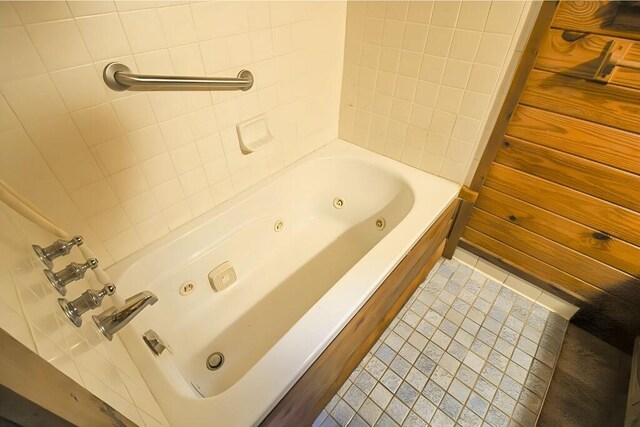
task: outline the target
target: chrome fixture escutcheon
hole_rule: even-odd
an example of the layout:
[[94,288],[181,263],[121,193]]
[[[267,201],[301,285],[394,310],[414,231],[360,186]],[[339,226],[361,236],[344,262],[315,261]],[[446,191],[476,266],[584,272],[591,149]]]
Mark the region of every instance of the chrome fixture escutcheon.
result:
[[69,254],[73,246],[81,246],[83,243],[83,238],[79,235],[78,235],[69,240],[65,240],[59,239],[52,244],[44,248],[38,245],[31,245],[34,251],[38,257],[49,269],[53,269],[53,260],[61,256],[64,256]]
[[45,275],[54,288],[64,297],[66,294],[66,286],[70,283],[78,280],[84,277],[86,270],[90,269],[94,269],[98,267],[98,260],[95,258],[90,258],[83,264],[73,262],[58,272],[54,272],[50,269],[43,270]]
[[82,326],[82,314],[101,305],[103,298],[107,295],[113,295],[116,290],[115,284],[109,283],[103,287],[103,289],[99,291],[95,291],[90,289],[81,294],[80,296],[71,302],[64,298],[59,298],[58,302],[67,318],[77,327]]

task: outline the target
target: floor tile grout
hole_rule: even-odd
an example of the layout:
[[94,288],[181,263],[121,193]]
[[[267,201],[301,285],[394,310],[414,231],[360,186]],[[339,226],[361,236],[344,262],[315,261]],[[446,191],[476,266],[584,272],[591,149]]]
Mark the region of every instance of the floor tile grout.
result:
[[[553,372],[568,322],[528,298],[489,278],[472,267],[454,260],[440,261],[432,270],[369,352],[345,384],[313,425],[353,425],[365,403],[370,400],[380,412],[375,421],[377,426],[388,419],[405,423],[410,419],[419,418],[424,426],[439,416],[438,423],[447,422],[453,426],[465,414],[473,413],[472,419],[486,420],[491,411],[498,418],[502,413],[503,426],[516,421],[516,412],[522,413],[517,418],[526,425],[533,424],[522,417],[537,419],[550,381],[551,374],[545,379],[538,378],[532,370],[537,361]],[[355,408],[343,399],[353,386],[364,395],[364,400]],[[418,393],[410,405],[397,395],[405,383]],[[368,393],[355,383],[364,371],[373,378],[374,383]],[[510,414],[504,414],[504,409],[494,405],[498,395],[506,394],[514,403],[508,405]],[[424,394],[425,388],[432,381],[443,394],[440,399]],[[429,413],[426,422],[415,410],[419,402],[428,402]],[[477,389],[481,377],[493,391],[490,399]],[[545,382],[545,391],[542,397],[529,389],[537,380]],[[409,366],[405,373],[396,372],[392,366],[398,357]],[[495,336],[491,345],[478,337],[483,329]],[[553,355],[552,367],[536,357],[543,357],[541,349]],[[396,376],[401,380],[392,386],[382,382],[389,371],[388,377]],[[503,369],[493,364],[491,355],[495,352],[502,356],[495,355],[492,359],[505,360]],[[464,386],[462,394],[452,391],[452,384],[456,381]],[[370,372],[372,361],[382,366],[378,374]],[[390,358],[378,353],[383,345],[392,352]],[[375,397],[380,403],[373,400],[372,395],[378,386],[385,397]],[[459,359],[451,348],[454,344],[464,350]],[[401,406],[395,420],[392,405],[396,400]],[[557,341],[550,333],[559,334],[559,344],[550,349],[546,347]],[[496,378],[485,378],[485,368],[494,371]],[[429,355],[424,352],[431,343],[437,347]],[[406,380],[414,370],[420,374],[415,374],[414,384]],[[416,364],[420,361],[431,366],[424,371]],[[459,298],[464,289],[474,297],[465,294],[469,301]],[[483,407],[470,408],[472,398]],[[516,309],[526,311],[526,317],[518,311],[518,317],[512,316]],[[335,414],[338,405],[348,413]],[[433,379],[433,374],[437,369],[442,378]],[[436,324],[425,319],[430,312],[439,314],[429,316]],[[406,359],[408,352],[413,352],[412,362]],[[534,349],[528,348],[533,354],[526,352],[529,343],[535,345]],[[532,402],[524,401],[525,395],[531,395]],[[442,407],[445,400],[453,406],[448,408]],[[440,345],[432,340],[439,331],[438,338]],[[468,317],[473,309],[479,313],[473,313],[475,319]],[[467,327],[477,331],[475,335],[469,332]],[[465,382],[463,377],[468,374],[470,379]],[[429,357],[438,354],[435,361]],[[397,365],[403,362],[397,361],[395,369],[400,369]],[[512,378],[516,374],[522,381]],[[418,330],[424,321],[427,325]],[[398,326],[405,330],[401,335]],[[481,350],[488,355],[477,354]],[[463,366],[466,373],[460,373]],[[441,325],[450,330],[442,330]],[[530,409],[530,405],[535,408],[535,412]],[[420,299],[425,292],[429,294]],[[416,340],[424,344],[417,345]],[[476,322],[481,317],[482,323]],[[482,412],[482,416],[474,411]]]

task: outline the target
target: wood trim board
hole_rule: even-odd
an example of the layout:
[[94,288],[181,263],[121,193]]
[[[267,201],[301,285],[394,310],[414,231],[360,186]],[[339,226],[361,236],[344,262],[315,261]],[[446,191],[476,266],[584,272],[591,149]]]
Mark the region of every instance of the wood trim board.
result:
[[0,406],[0,417],[21,425],[34,417],[43,425],[62,425],[67,424],[86,426],[137,426],[133,422],[83,387],[65,375],[52,365],[11,336],[8,332],[0,328],[0,346],[2,353],[0,360],[0,383],[7,398],[20,404]]
[[[518,104],[523,89],[534,66],[538,50],[552,21],[559,1],[545,1],[542,5],[528,41],[522,53],[514,76],[483,154],[468,190],[475,192],[479,191],[502,141],[509,122]],[[461,204],[453,225],[443,254],[445,258],[451,259],[464,230],[464,228],[472,213],[473,203],[466,201]]]
[[486,175],[499,148],[508,125],[522,95],[523,89],[526,85],[535,63],[539,47],[550,25],[558,5],[558,1],[544,1],[531,34],[522,55],[512,82],[493,129],[484,152],[469,188],[474,191],[479,191]]

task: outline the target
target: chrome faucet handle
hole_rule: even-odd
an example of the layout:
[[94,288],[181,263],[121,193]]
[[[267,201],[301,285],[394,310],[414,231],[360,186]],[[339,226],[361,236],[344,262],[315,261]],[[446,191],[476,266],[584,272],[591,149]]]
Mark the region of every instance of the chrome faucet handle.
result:
[[64,298],[59,298],[58,302],[67,318],[77,327],[82,326],[82,314],[101,305],[103,298],[107,295],[111,295],[115,293],[116,289],[115,284],[109,283],[99,291],[95,291],[90,289],[85,291],[76,299],[70,302]]
[[[142,337],[144,341],[154,354],[158,356],[166,349],[168,348],[167,344],[161,339],[155,331],[150,329],[144,333]],[[172,353],[172,352],[169,348],[169,352]]]
[[69,264],[64,268],[58,272],[54,272],[49,269],[42,270],[51,284],[61,295],[66,296],[66,286],[70,283],[78,280],[84,277],[85,273],[89,268],[94,269],[98,266],[98,260],[95,258],[90,258],[83,264],[73,262]]
[[78,235],[67,241],[59,239],[49,246],[43,248],[38,245],[31,245],[34,251],[38,257],[49,269],[53,269],[53,260],[61,256],[64,256],[69,254],[73,246],[80,246],[83,244],[83,240],[82,236]]

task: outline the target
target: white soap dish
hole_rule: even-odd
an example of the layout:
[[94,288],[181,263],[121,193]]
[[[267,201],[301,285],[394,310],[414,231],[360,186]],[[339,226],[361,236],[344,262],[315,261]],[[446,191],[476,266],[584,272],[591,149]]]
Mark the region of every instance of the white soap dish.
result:
[[261,115],[238,124],[236,126],[241,151],[245,154],[249,154],[262,148],[272,142],[274,138],[268,127],[267,119],[265,115]]

